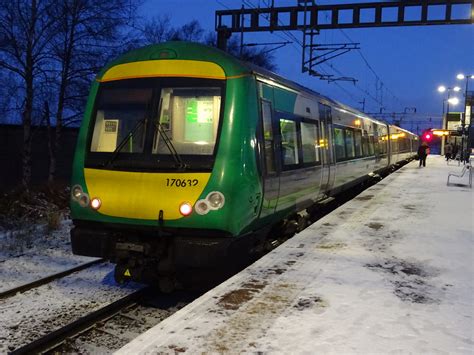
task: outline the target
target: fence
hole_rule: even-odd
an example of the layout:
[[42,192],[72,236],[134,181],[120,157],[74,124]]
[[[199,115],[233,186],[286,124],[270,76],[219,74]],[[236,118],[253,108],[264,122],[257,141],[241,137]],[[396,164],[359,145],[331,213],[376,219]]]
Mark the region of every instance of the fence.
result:
[[[22,172],[23,127],[16,125],[0,125],[0,191],[5,192],[20,184]],[[49,166],[49,160],[47,131],[47,127],[33,127],[32,150],[32,184],[39,185],[47,182]],[[78,133],[78,128],[63,128],[61,140],[61,148],[58,153],[57,160],[56,177],[58,182],[68,183],[71,177],[73,156]]]

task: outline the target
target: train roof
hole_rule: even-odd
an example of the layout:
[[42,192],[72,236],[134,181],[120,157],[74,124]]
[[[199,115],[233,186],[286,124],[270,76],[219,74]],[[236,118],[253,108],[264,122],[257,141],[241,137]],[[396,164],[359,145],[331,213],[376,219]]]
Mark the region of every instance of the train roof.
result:
[[269,79],[301,93],[305,95],[316,97],[325,101],[334,106],[364,118],[377,122],[389,124],[381,119],[375,119],[360,111],[321,94],[311,89],[290,80],[286,79],[279,75],[248,62],[243,61],[219,49],[198,43],[183,41],[172,41],[159,44],[150,45],[127,52],[108,64],[98,75],[96,79],[100,80],[107,70],[116,65],[133,62],[149,60],[170,59],[193,60],[198,60],[214,62],[221,66],[227,77],[254,74],[263,78]]

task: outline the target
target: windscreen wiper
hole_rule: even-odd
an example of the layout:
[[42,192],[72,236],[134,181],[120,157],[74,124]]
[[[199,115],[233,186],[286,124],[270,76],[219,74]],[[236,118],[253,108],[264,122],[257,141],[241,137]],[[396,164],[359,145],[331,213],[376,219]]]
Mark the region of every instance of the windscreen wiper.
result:
[[186,163],[184,163],[181,157],[177,151],[176,150],[171,140],[166,133],[161,123],[158,121],[156,124],[159,133],[164,142],[174,159],[176,163],[178,168],[183,169],[183,170],[189,167]]
[[138,130],[147,120],[147,118],[145,118],[139,121],[138,121],[134,127],[122,140],[112,153],[111,157],[107,162],[103,164],[103,167],[108,167],[114,162],[118,155],[121,150],[127,143],[135,134]]

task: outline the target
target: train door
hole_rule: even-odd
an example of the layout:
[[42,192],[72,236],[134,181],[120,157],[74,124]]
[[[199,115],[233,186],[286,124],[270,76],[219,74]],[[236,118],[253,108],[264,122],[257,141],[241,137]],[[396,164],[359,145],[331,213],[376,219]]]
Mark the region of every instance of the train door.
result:
[[261,165],[262,169],[263,183],[263,200],[260,216],[263,217],[273,214],[277,205],[280,187],[280,177],[278,171],[276,156],[276,145],[277,143],[275,139],[276,134],[275,125],[273,121],[273,111],[271,102],[263,99],[261,101],[261,132],[260,136],[262,149]]
[[319,102],[320,129],[321,134],[320,143],[322,146],[322,163],[321,186],[319,198],[323,198],[327,191],[330,190],[334,183],[335,175],[335,159],[332,141],[332,115],[330,106],[320,103]]

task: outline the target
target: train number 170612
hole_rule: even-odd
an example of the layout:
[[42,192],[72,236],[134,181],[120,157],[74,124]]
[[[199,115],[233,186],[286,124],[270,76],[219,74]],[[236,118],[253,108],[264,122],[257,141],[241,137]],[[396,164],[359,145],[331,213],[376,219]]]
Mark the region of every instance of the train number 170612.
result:
[[172,186],[179,187],[190,187],[197,186],[199,182],[197,179],[176,179],[172,178],[174,179],[166,179],[166,186],[169,187],[174,187]]

